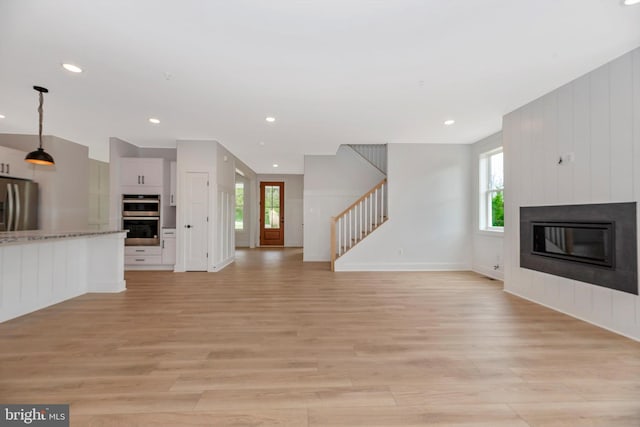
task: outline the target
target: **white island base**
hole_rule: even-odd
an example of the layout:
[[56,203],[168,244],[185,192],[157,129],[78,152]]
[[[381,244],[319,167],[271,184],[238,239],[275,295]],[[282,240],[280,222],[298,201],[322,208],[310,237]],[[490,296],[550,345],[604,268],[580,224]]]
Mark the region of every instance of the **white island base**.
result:
[[39,231],[11,232],[0,233],[0,322],[8,320],[90,292],[121,292],[127,289],[124,278],[124,240],[126,233],[121,231],[99,232],[100,231],[50,233]]

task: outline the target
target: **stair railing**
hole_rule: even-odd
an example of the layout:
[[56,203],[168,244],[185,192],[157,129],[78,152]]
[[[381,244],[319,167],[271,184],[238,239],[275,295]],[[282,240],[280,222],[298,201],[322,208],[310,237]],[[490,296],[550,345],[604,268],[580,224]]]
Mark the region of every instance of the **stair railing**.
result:
[[387,179],[385,178],[374,187],[336,216],[332,217],[331,228],[331,270],[334,271],[335,261],[387,220]]

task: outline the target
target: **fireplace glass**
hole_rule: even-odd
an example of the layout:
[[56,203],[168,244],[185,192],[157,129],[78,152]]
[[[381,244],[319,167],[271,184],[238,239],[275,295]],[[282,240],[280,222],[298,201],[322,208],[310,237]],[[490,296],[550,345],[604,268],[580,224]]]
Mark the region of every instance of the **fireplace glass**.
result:
[[539,255],[614,268],[614,254],[614,223],[569,223],[547,222],[532,222],[533,248],[532,253]]

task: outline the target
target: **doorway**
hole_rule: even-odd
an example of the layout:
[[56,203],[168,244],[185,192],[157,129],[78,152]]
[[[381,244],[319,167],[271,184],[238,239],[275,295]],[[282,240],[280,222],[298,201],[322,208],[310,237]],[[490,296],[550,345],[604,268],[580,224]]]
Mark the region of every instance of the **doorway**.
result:
[[186,198],[189,202],[186,207],[185,216],[185,267],[186,271],[207,271],[208,257],[208,214],[209,206],[208,199],[209,195],[208,188],[208,174],[197,172],[186,172]]
[[260,182],[260,246],[284,246],[284,182]]

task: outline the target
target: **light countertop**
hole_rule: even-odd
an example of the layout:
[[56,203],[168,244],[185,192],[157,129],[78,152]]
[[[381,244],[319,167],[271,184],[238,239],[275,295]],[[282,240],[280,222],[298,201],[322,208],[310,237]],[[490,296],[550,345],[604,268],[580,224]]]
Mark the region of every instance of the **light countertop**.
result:
[[57,231],[35,230],[26,230],[24,231],[0,232],[0,245],[27,243],[32,243],[38,241],[75,238],[96,236],[126,232],[122,230],[96,230],[74,231]]

